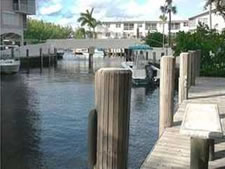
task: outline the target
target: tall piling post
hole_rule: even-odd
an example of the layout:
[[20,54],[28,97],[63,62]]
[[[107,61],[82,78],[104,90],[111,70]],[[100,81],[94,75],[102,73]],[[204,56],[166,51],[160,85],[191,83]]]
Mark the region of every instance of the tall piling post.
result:
[[197,50],[196,53],[197,51],[197,65],[196,76],[199,77],[200,76],[201,62],[201,50]]
[[29,49],[26,49],[26,53],[27,65],[27,72],[29,75],[30,69],[30,60],[29,53]]
[[57,64],[57,50],[58,49],[54,48],[54,57],[53,55],[54,58],[53,59],[54,65],[56,68]]
[[40,48],[40,73],[42,73],[43,65],[43,57],[42,48]]
[[89,58],[89,63],[88,61],[89,65],[89,71],[92,72],[93,72],[93,57],[95,49],[94,47],[90,47],[88,48]]
[[173,119],[174,101],[173,103],[174,95],[175,75],[175,58],[172,56],[163,56],[161,60],[160,81],[160,105],[159,124],[159,137],[163,133],[165,128],[170,127],[171,127],[173,123]]
[[131,71],[129,70],[118,68],[105,68],[98,70],[95,76],[95,96],[96,102],[97,120],[98,124],[97,129],[97,154],[96,169],[127,169],[128,157],[129,128],[130,112],[131,81]]
[[48,48],[48,65],[49,69],[51,65],[51,55],[50,48]]
[[190,83],[189,81],[190,84],[188,85],[193,86],[195,85],[196,73],[196,69],[195,71],[196,65],[195,67],[196,58],[195,51],[189,51],[190,57],[190,67],[188,68],[192,69],[190,71]]
[[179,86],[178,97],[179,103],[180,105],[183,101],[184,100],[188,99],[188,84],[189,78],[190,78],[188,73],[189,63],[189,55],[190,57],[189,53],[181,53],[180,58],[180,64],[179,81]]

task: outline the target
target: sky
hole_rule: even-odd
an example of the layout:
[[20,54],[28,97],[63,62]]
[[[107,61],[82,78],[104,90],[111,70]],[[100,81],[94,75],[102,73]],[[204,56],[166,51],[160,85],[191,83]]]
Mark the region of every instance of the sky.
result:
[[[77,21],[81,12],[84,12],[88,9],[94,8],[93,16],[97,19],[101,21],[113,21],[136,20],[159,20],[159,17],[161,14],[159,7],[164,4],[165,0],[36,0],[36,7],[37,9],[36,16],[32,16],[32,18],[43,20],[47,22],[51,22],[65,26],[71,26],[75,28],[79,26],[79,22],[78,24]],[[173,4],[177,6],[177,14],[173,16],[173,19],[187,19],[192,16],[196,15],[204,10],[204,6],[205,0],[173,0]]]

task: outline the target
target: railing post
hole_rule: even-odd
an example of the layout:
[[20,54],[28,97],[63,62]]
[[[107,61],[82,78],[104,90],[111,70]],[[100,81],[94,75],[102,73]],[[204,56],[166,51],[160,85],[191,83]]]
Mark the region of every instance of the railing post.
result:
[[188,99],[188,82],[189,78],[190,78],[188,73],[189,63],[189,55],[190,57],[189,53],[181,53],[180,56],[180,65],[179,82],[179,92],[178,96],[179,94],[178,101],[179,99],[179,103],[180,105],[183,101],[184,100]]
[[164,129],[168,127],[171,127],[173,122],[173,115],[174,105],[173,101],[174,97],[174,93],[175,73],[175,58],[172,56],[163,56],[161,60],[161,64],[160,69],[161,67],[160,74],[160,105],[159,124],[159,135],[160,137],[164,130]]
[[117,68],[104,68],[99,70],[98,70],[95,76],[95,87],[97,119],[98,123],[97,132],[97,154],[96,169],[127,169],[128,153],[129,131],[130,107],[131,83],[131,73],[129,70]]

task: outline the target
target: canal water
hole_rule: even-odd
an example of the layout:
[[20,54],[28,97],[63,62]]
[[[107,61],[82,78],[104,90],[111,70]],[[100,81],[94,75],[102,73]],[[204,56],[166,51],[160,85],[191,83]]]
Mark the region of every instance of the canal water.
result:
[[[88,70],[88,62],[82,58],[78,58],[72,55],[66,55],[65,59],[59,61],[56,68],[44,69],[41,75],[38,69],[31,69],[30,74],[23,72],[13,75],[5,75],[1,76],[1,142],[2,154],[1,163],[3,169],[87,169],[87,131],[88,113],[94,106],[94,74]],[[158,133],[158,111],[159,89],[156,87],[143,87],[135,88],[133,87],[131,93],[131,105],[129,151],[129,169],[138,169],[156,141]],[[118,57],[109,59],[94,59],[94,70],[103,67],[119,67],[121,61]]]

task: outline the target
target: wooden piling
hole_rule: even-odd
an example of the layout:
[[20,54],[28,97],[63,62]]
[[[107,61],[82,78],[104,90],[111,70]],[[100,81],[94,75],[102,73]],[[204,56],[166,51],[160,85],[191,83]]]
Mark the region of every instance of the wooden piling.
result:
[[191,138],[191,161],[190,168],[193,169],[208,169],[209,152],[209,143],[207,139],[193,138]]
[[97,143],[97,158],[96,169],[127,169],[128,153],[129,128],[130,110],[131,81],[131,72],[128,70],[117,68],[104,68],[97,71],[95,78],[95,85],[96,105],[96,109],[98,114]]
[[179,92],[178,97],[179,103],[180,105],[183,101],[184,100],[188,99],[188,82],[189,78],[188,74],[189,62],[189,55],[190,57],[189,53],[181,53],[180,58],[180,65],[179,82]]
[[94,169],[94,167],[96,164],[96,158],[97,142],[97,113],[95,109],[93,110],[91,110],[89,114],[88,121],[88,163],[89,169]]
[[27,73],[31,72],[30,71],[30,60],[29,53],[29,49],[26,49],[26,53],[27,63]]
[[51,65],[51,55],[50,48],[48,48],[48,65],[49,69]]
[[163,56],[161,60],[160,81],[160,105],[159,124],[159,135],[160,137],[165,128],[172,126],[173,120],[173,115],[174,105],[173,101],[174,97],[174,93],[175,73],[175,58],[172,56]]
[[93,57],[95,48],[94,47],[90,47],[88,48],[89,58],[89,63],[88,61],[89,65],[89,72],[90,70],[93,71]]
[[155,65],[156,61],[156,52],[153,52],[153,62]]
[[54,65],[56,68],[57,64],[57,50],[58,49],[54,48],[54,57],[53,55],[54,58],[53,59]]
[[197,52],[196,56],[197,54],[197,60],[196,58],[197,62],[196,64],[197,64],[196,76],[199,77],[200,75],[201,59],[201,50],[197,50],[196,52]]
[[215,143],[214,139],[209,139],[209,160],[212,161],[214,160],[215,156]]
[[195,51],[189,51],[190,57],[190,66],[191,64],[190,69],[191,69],[190,72],[191,72],[190,75],[191,73],[190,80],[190,84],[191,86],[195,86],[196,72],[196,63],[195,65],[196,61],[196,56],[195,58],[196,54]]
[[43,64],[43,59],[42,48],[40,48],[40,71],[42,74]]

